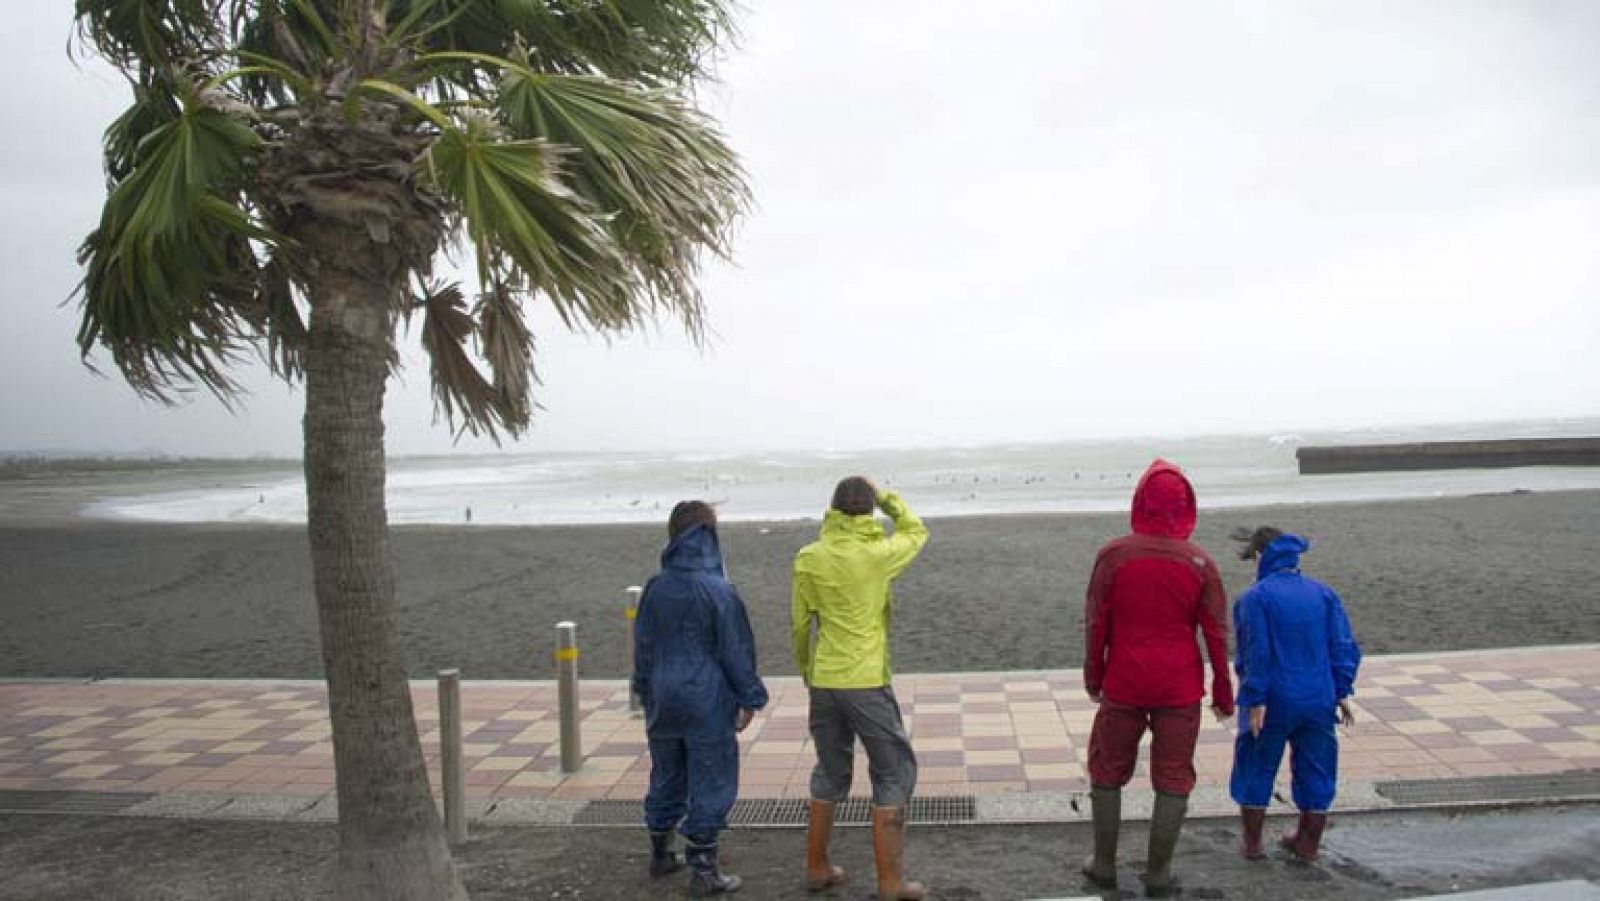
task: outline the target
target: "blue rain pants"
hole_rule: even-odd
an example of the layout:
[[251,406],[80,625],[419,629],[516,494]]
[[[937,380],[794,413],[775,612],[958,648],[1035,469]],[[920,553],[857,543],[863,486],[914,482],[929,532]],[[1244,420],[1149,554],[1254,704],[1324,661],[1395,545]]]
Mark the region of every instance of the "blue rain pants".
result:
[[649,787],[645,801],[646,826],[654,832],[678,829],[683,835],[693,838],[713,837],[723,829],[738,792],[739,748],[737,739],[731,735],[724,738],[698,739],[691,738],[655,739],[649,742],[652,765]]
[[1268,702],[1266,723],[1258,737],[1250,735],[1247,711],[1241,708],[1230,787],[1231,798],[1240,806],[1265,808],[1270,804],[1274,784],[1286,744],[1289,748],[1292,795],[1295,806],[1303,812],[1328,812],[1334,799],[1337,781],[1338,753],[1335,709],[1298,709]]

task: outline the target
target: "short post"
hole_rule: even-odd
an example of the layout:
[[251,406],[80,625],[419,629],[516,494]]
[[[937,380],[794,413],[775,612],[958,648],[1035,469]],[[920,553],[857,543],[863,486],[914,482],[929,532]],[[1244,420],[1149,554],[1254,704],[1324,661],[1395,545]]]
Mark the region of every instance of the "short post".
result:
[[460,845],[467,840],[463,756],[462,712],[460,694],[460,670],[446,669],[438,672],[442,785],[446,828],[450,845]]
[[581,769],[583,759],[579,723],[579,688],[577,666],[579,653],[576,643],[574,622],[566,621],[557,624],[557,658],[561,753],[561,768],[564,773],[573,773]]
[[[626,588],[627,598],[625,609],[626,635],[624,669],[631,673],[634,659],[634,633],[638,612],[639,603],[643,589],[637,585]],[[642,699],[632,691],[632,682],[630,678],[628,691],[629,711],[639,711]]]

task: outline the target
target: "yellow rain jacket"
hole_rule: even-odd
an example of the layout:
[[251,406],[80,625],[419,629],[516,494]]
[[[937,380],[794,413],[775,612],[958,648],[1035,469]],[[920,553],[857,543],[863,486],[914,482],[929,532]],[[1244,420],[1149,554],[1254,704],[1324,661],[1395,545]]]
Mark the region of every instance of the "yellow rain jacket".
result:
[[[796,664],[810,687],[848,689],[883,687],[891,683],[888,638],[891,604],[891,582],[908,567],[928,540],[928,530],[895,492],[885,492],[879,504],[892,519],[895,533],[886,537],[883,526],[871,515],[847,515],[833,508],[827,511],[818,540],[804,547],[796,556],[793,581],[792,626]],[[817,632],[814,647],[811,633],[814,620]]]

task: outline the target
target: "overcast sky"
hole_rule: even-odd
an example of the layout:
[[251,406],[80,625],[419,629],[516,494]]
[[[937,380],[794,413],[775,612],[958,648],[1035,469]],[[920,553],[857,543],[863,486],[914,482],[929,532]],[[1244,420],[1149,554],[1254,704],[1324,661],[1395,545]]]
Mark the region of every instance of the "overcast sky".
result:
[[[703,99],[724,124],[750,172],[758,206],[739,228],[735,265],[708,268],[704,280],[717,340],[702,354],[670,327],[618,341],[564,334],[546,311],[535,315],[545,411],[528,437],[506,449],[804,448],[949,444],[1600,414],[1600,5],[1585,0],[1283,3],[747,0],[742,40]],[[0,47],[13,75],[0,90],[7,125],[0,137],[0,293],[8,318],[0,342],[0,450],[163,451],[194,454],[298,453],[301,396],[252,371],[252,397],[236,416],[205,395],[174,411],[139,400],[118,378],[92,376],[76,356],[75,249],[103,202],[98,136],[127,100],[115,77],[68,61],[69,4],[24,3],[9,12]],[[389,393],[389,449],[401,453],[493,449],[433,425],[425,364],[414,364]]]

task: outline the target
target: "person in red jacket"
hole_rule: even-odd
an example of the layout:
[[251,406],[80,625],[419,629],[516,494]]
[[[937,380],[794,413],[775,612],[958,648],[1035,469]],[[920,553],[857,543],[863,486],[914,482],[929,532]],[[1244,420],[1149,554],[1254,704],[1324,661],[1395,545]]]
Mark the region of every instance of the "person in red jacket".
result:
[[1122,788],[1132,778],[1142,735],[1151,731],[1150,775],[1155,794],[1144,879],[1147,896],[1164,896],[1172,891],[1171,861],[1196,779],[1193,758],[1201,719],[1200,700],[1205,696],[1204,667],[1196,640],[1196,629],[1202,634],[1212,669],[1212,708],[1220,720],[1233,715],[1234,700],[1227,655],[1226,597],[1215,561],[1201,548],[1188,540],[1196,524],[1197,506],[1192,485],[1177,466],[1157,458],[1140,479],[1131,506],[1132,533],[1106,544],[1098,553],[1087,593],[1085,611],[1086,652],[1084,676],[1087,695],[1099,705],[1090,740],[1089,763],[1095,852],[1082,871],[1097,886],[1114,888]]

